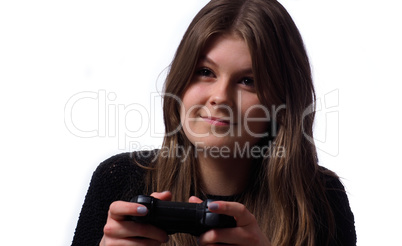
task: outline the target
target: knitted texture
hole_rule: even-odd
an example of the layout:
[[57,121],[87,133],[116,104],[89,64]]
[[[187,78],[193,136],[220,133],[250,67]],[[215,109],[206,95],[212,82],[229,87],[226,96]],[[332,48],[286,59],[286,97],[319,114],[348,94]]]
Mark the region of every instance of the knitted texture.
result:
[[[152,161],[157,150],[129,153],[125,153],[113,156],[100,164],[93,174],[90,184],[79,218],[72,244],[72,246],[94,246],[98,245],[103,235],[103,228],[106,223],[109,207],[112,202],[119,200],[129,201],[133,197],[140,194],[144,194],[145,185],[144,180],[145,170],[136,165],[136,161],[142,165],[147,166]],[[337,178],[329,177],[324,177],[326,181],[327,198],[332,208],[334,214],[336,225],[336,240],[330,243],[332,245],[356,245],[356,237],[353,214],[350,208],[348,199],[343,186]],[[207,196],[216,200],[234,200],[234,196],[225,197],[221,196]],[[326,238],[326,234],[319,234],[317,240],[319,246]],[[325,219],[316,223],[325,224]]]

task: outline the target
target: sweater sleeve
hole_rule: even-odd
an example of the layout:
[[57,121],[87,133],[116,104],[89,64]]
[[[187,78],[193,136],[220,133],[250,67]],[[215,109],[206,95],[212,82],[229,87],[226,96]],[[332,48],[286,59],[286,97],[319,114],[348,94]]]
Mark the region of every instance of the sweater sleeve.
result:
[[103,228],[106,222],[110,204],[115,201],[120,200],[127,200],[130,196],[134,196],[142,193],[144,189],[144,170],[138,167],[135,163],[132,154],[128,153],[124,153],[112,157],[101,163],[93,174],[77,224],[73,239],[72,246],[93,246],[98,245],[103,235]]
[[326,183],[327,191],[327,196],[328,200],[331,205],[335,221],[336,226],[335,237],[335,241],[330,245],[355,246],[357,238],[356,236],[354,216],[349,204],[349,201],[344,187],[338,178],[332,177],[327,179],[327,185]]

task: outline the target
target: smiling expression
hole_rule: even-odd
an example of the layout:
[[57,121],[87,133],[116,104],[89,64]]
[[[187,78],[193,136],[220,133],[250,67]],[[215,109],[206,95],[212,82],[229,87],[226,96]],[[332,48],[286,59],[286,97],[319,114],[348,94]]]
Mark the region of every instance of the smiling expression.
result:
[[221,35],[211,40],[202,54],[197,64],[191,83],[186,89],[182,98],[182,102],[180,116],[183,129],[187,137],[194,145],[201,146],[234,147],[236,143],[242,146],[246,143],[253,145],[265,134],[268,128],[269,113],[261,103],[257,96],[254,85],[251,56],[247,45],[242,38],[232,35]]

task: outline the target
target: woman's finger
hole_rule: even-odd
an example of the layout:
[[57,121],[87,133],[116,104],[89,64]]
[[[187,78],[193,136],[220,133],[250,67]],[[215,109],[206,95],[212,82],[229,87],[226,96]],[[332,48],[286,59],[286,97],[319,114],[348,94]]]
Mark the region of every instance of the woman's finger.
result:
[[[147,214],[148,210],[146,206],[136,203],[121,201],[115,201],[110,205],[109,210],[109,217],[110,217],[115,220],[122,221],[120,220],[125,220],[127,216],[143,216]],[[161,200],[170,200],[171,198],[171,193],[167,191],[165,192],[155,192],[150,195]]]
[[109,210],[109,217],[114,220],[120,221],[125,220],[127,216],[143,216],[147,214],[148,213],[148,209],[143,205],[135,203],[128,202],[122,201],[115,201],[110,205]]
[[232,245],[254,245],[252,246],[261,245],[259,243],[260,237],[257,231],[250,230],[246,230],[242,227],[237,227],[233,228],[229,228],[213,229],[206,232],[200,236],[199,241],[199,245],[206,245],[217,244],[221,243]]
[[201,203],[204,201],[199,198],[195,196],[191,196],[189,199],[189,202],[192,203]]
[[149,224],[142,223],[138,223],[130,220],[127,220],[127,216],[144,216],[148,211],[146,207],[140,204],[129,202],[120,201],[116,201],[111,204],[109,211],[109,216],[106,224],[104,228],[104,234],[109,240],[118,239],[129,239],[134,238],[136,241],[136,237],[149,239],[157,241],[160,243],[166,242],[168,240],[168,236],[166,232],[156,227]]
[[151,195],[151,196],[156,198],[160,200],[166,201],[170,201],[172,196],[171,192],[169,191],[165,191],[163,192],[153,192]]
[[110,245],[129,246],[158,246],[162,243],[155,240],[144,238],[127,238],[123,239],[119,238],[103,238],[100,244],[102,246]]
[[168,240],[168,236],[166,232],[156,227],[149,224],[143,224],[130,221],[116,221],[110,220],[104,228],[104,235],[105,235],[111,238],[125,238],[125,239],[129,238],[138,239],[138,238],[143,239],[150,239],[162,243],[166,242]]
[[253,214],[251,214],[247,208],[242,204],[235,202],[216,201],[209,204],[208,208],[210,211],[215,213],[224,214],[235,217],[237,224],[238,227],[240,227],[248,225],[255,222],[256,220]]
[[235,202],[216,201],[209,204],[208,207],[209,210],[214,213],[224,214],[235,217],[237,223],[237,227],[233,228],[228,228],[216,229],[210,230],[199,237],[200,245],[214,245],[218,243],[223,243],[231,245],[241,245],[268,246],[270,245],[270,241],[261,231],[256,220],[254,215],[242,204]]

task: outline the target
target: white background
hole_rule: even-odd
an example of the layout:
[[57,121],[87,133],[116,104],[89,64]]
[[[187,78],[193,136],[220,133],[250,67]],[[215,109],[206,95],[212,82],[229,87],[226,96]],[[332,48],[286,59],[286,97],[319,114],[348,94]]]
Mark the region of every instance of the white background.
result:
[[[159,99],[151,100],[150,93],[161,91],[164,70],[169,64],[184,31],[193,16],[207,1],[192,0],[114,1],[16,1],[0,1],[0,149],[1,245],[70,245],[79,213],[92,173],[100,162],[112,155],[134,149],[158,148],[162,140],[150,131],[160,133],[163,129]],[[311,59],[317,92],[322,108],[317,117],[316,130],[321,164],[337,172],[346,186],[355,217],[359,245],[402,245],[399,238],[402,230],[400,159],[401,124],[401,76],[402,38],[401,29],[402,17],[399,1],[365,1],[361,0],[325,1],[290,0],[283,3],[292,15],[302,34]],[[88,131],[98,130],[96,137],[84,138],[70,127],[67,122],[73,122],[77,129]],[[133,132],[148,129],[141,137],[123,139],[125,131]],[[150,113],[149,117],[143,114],[139,105],[143,105]],[[151,128],[149,121],[151,115],[157,124]],[[141,116],[143,125],[138,124]]]

